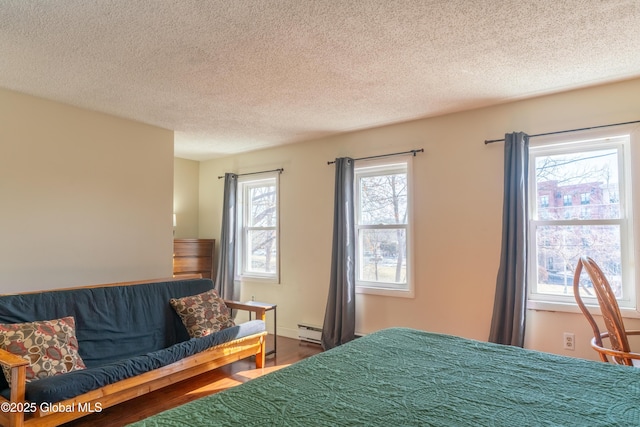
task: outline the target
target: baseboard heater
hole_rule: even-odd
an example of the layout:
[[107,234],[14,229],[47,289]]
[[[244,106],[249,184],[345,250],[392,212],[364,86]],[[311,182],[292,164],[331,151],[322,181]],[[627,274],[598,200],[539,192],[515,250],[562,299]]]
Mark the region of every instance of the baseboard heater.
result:
[[321,340],[322,330],[320,327],[314,326],[308,324],[300,323],[298,326],[298,336],[301,341],[309,342],[317,344],[321,344]]

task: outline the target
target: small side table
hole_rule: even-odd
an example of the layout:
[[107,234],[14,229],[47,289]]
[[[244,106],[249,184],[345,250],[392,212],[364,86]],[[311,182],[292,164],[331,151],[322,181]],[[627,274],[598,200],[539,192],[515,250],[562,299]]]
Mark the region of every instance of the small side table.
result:
[[[261,302],[255,301],[248,301],[243,304],[252,306],[261,307],[265,309],[265,318],[266,316],[266,312],[273,310],[274,324],[274,331],[273,348],[265,353],[265,356],[276,353],[277,349],[277,305],[275,304]],[[252,320],[252,313],[253,312],[249,311],[249,320]],[[262,319],[266,325],[266,318]]]

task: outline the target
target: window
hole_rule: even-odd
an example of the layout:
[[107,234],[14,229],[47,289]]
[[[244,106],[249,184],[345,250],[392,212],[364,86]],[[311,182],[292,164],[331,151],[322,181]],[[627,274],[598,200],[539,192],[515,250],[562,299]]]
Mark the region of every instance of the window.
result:
[[279,215],[278,192],[279,174],[275,174],[258,178],[253,177],[248,179],[239,176],[237,200],[237,276],[246,277],[279,281]]
[[581,204],[589,204],[590,202],[590,193],[588,192],[586,193],[582,193],[581,196]]
[[413,291],[410,271],[410,226],[411,222],[410,205],[410,181],[408,169],[409,160],[400,161],[395,163],[377,164],[359,168],[355,170],[356,202],[356,231],[357,237],[356,258],[356,281],[359,292],[404,296],[413,296]]
[[[578,258],[584,254],[593,258],[603,270],[611,284],[621,307],[634,308],[636,301],[632,267],[633,254],[630,209],[631,180],[627,177],[629,173],[629,135],[595,140],[531,147],[529,171],[530,175],[529,204],[530,208],[529,233],[530,247],[529,300],[537,301],[575,304],[572,287],[575,268]],[[587,280],[583,277],[585,284],[581,292],[586,301],[595,302],[595,297]],[[541,194],[557,194],[558,203],[545,206],[540,200]],[[572,206],[571,194],[580,195],[581,205]]]
[[548,207],[549,205],[549,196],[547,195],[541,195],[539,198],[541,207]]

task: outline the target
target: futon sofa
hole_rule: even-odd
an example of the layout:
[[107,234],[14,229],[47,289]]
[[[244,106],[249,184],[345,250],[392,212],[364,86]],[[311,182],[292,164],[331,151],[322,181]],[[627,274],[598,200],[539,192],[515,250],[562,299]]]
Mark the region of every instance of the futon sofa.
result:
[[[263,367],[265,359],[265,331],[264,313],[260,308],[227,301],[227,306],[233,309],[244,309],[256,312],[256,319],[200,337],[191,338],[183,321],[169,301],[211,292],[213,285],[211,279],[187,279],[170,279],[157,281],[133,282],[11,295],[0,295],[0,327],[56,319],[68,319],[47,327],[56,328],[61,324],[75,333],[76,340],[69,341],[76,350],[79,362],[77,369],[68,369],[62,373],[36,379],[25,383],[29,362],[22,357],[0,349],[0,364],[9,375],[11,386],[0,371],[0,425],[8,426],[35,425],[56,425],[105,408],[190,377],[249,356],[255,356],[257,369]],[[67,368],[77,362],[69,358]]]

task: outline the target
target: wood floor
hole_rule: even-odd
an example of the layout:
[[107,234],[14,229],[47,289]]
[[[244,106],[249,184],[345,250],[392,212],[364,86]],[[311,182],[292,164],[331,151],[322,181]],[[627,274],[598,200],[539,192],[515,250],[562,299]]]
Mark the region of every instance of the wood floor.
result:
[[[105,426],[114,427],[123,426],[148,417],[159,412],[175,407],[198,398],[212,394],[240,384],[321,352],[321,346],[285,337],[277,337],[277,354],[267,356],[265,369],[256,370],[253,358],[245,359],[215,370],[172,385],[104,410],[99,413],[93,414],[72,422],[64,424],[64,427],[96,427]],[[273,336],[269,335],[267,341],[267,350],[273,349]]]

